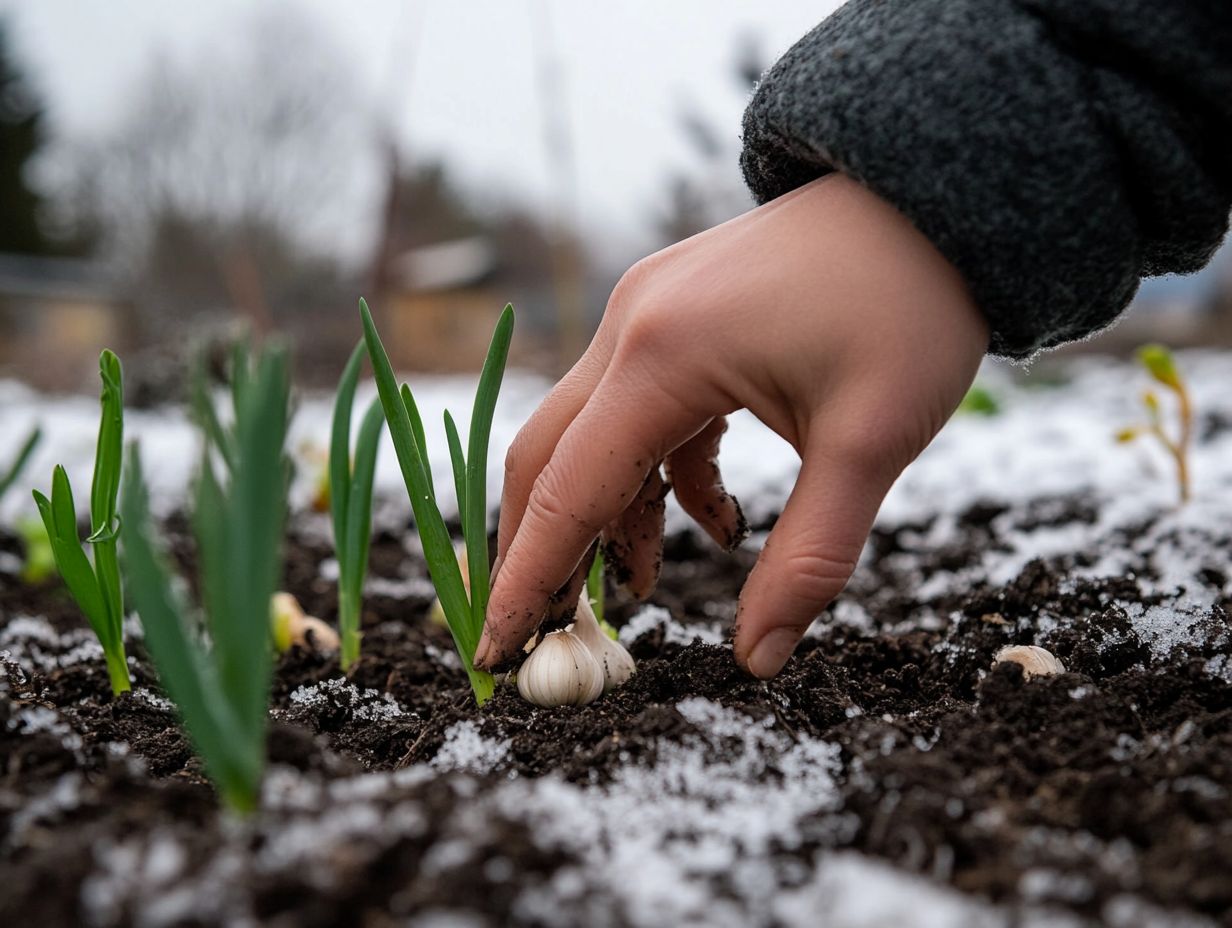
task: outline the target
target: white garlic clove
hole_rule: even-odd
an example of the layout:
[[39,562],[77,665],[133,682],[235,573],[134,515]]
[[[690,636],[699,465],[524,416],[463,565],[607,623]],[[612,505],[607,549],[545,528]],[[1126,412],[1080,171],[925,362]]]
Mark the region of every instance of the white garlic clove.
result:
[[626,682],[635,670],[635,662],[623,645],[609,637],[599,624],[585,591],[583,590],[571,630],[589,649],[604,673],[604,694]]
[[567,705],[581,706],[592,702],[602,694],[604,685],[603,670],[582,641],[569,631],[558,631],[547,634],[520,667],[517,674],[517,684],[520,695],[528,701],[545,708]]
[[1013,662],[1022,666],[1024,677],[1047,676],[1066,672],[1063,663],[1049,651],[1041,647],[1030,645],[1015,645],[1002,648],[994,657],[994,663]]

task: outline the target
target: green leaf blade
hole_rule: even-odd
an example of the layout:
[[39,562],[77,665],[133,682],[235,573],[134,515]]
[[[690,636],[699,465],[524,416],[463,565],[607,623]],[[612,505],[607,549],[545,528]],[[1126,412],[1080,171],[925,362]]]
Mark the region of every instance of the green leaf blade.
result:
[[426,436],[421,415],[408,384],[402,383],[400,390],[400,397],[407,411],[408,416],[420,455],[420,460],[429,494],[435,499],[435,486],[426,444]]
[[68,479],[63,467],[57,466],[53,473],[52,495],[50,500],[36,491],[34,497],[47,531],[57,569],[74,599],[82,610],[106,653],[114,649],[113,630],[95,574],[78,536],[74,504]]
[[146,645],[155,664],[163,686],[174,703],[209,774],[228,803],[239,811],[247,811],[255,805],[263,762],[263,752],[254,752],[251,742],[234,736],[239,728],[206,653],[186,629],[182,608],[171,588],[170,575],[153,540],[149,523],[148,496],[136,448],[131,451],[121,506],[127,529],[124,540],[125,564],[134,605],[143,623]]
[[350,555],[345,543],[352,470],[350,455],[350,435],[351,413],[365,348],[362,339],[354,348],[340,379],[334,406],[329,454],[329,474],[331,515],[336,551],[342,573],[346,572],[347,560]]
[[492,423],[511,343],[515,320],[513,306],[507,303],[496,326],[478,383],[471,422],[466,467],[466,514],[464,530],[468,554],[471,594],[471,620],[476,640],[482,631],[490,590],[490,567],[488,559],[487,526],[487,461]]
[[377,398],[369,406],[362,421],[356,445],[354,470],[351,485],[345,546],[348,550],[347,586],[357,597],[362,589],[363,579],[366,573],[370,543],[374,479],[380,439],[385,420],[383,407]]
[[232,435],[222,426],[212,399],[203,362],[199,361],[193,367],[191,394],[193,415],[205,435],[207,442],[212,444],[218,451],[229,470],[234,467],[234,454]]
[[91,494],[91,534],[110,532],[115,519],[123,449],[123,380],[121,363],[111,350],[104,350],[99,357],[100,375],[103,385],[100,399],[101,413]]
[[241,375],[246,387],[237,395],[236,426],[236,463],[225,498],[226,519],[222,529],[223,549],[214,553],[214,560],[226,564],[226,609],[211,605],[211,620],[215,629],[215,657],[221,685],[228,696],[238,723],[253,741],[263,746],[272,666],[272,644],[270,638],[270,603],[281,573],[281,547],[285,521],[287,481],[284,447],[289,414],[289,372],[285,351],[269,349],[258,355],[253,372]]
[[1170,349],[1161,344],[1151,343],[1140,347],[1136,353],[1139,360],[1155,380],[1171,389],[1176,390],[1180,389],[1180,378],[1174,357]]
[[466,466],[465,457],[456,425],[449,411],[445,410],[443,415],[446,434],[450,453],[460,524],[466,525]]
[[36,448],[41,441],[43,434],[41,427],[35,426],[25,440],[6,472],[0,476],[0,499],[2,499],[20,477]]
[[435,501],[422,460],[422,450],[417,443],[410,415],[366,302],[360,299],[360,312],[364,335],[386,419],[415,517],[431,579],[435,587],[458,651],[479,699],[487,675],[475,670],[471,664],[479,633],[471,620],[470,604],[462,581],[461,574],[448,532]]

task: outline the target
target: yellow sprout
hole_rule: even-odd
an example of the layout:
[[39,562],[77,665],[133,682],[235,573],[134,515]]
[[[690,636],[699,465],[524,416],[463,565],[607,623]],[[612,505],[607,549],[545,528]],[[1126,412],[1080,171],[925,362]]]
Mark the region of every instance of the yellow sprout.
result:
[[1160,399],[1154,391],[1144,391],[1142,401],[1147,413],[1148,425],[1123,428],[1114,434],[1117,443],[1129,443],[1144,433],[1153,435],[1173,460],[1175,465],[1181,502],[1186,502],[1190,497],[1189,448],[1192,442],[1193,416],[1191,401],[1187,388],[1180,376],[1172,352],[1162,345],[1152,344],[1138,348],[1137,357],[1154,380],[1169,389],[1176,396],[1179,424],[1174,438],[1163,426]]
[[1149,344],[1138,348],[1137,357],[1153,378],[1161,384],[1175,391],[1181,389],[1182,385],[1173,355],[1167,347],[1157,344]]

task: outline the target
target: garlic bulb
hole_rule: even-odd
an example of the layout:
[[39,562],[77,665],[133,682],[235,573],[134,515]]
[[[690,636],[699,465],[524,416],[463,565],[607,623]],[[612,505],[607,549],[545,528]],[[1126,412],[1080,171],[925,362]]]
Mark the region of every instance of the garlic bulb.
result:
[[583,589],[571,632],[585,644],[601,667],[604,674],[603,694],[624,683],[634,671],[635,665],[633,658],[621,644],[608,636],[600,626],[585,591]]
[[994,658],[995,663],[1012,662],[1021,664],[1025,678],[1036,676],[1048,676],[1066,672],[1063,663],[1049,651],[1037,646],[1014,645],[1005,647],[998,651]]
[[526,700],[542,707],[553,707],[567,705],[586,705],[600,696],[604,688],[603,670],[582,641],[569,631],[556,631],[545,636],[522,664],[517,673],[517,685],[520,695]]
[[340,640],[336,630],[318,618],[306,615],[296,598],[287,592],[276,592],[271,599],[271,623],[275,649],[281,654],[295,644],[306,650],[319,652],[334,651],[340,649]]

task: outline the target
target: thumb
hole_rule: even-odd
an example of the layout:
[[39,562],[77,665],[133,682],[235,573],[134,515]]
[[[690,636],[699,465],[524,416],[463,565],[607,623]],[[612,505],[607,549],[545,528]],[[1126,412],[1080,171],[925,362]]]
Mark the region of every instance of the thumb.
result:
[[820,450],[805,454],[798,480],[742,592],[737,611],[734,646],[736,661],[754,676],[768,680],[781,670],[814,618],[839,594],[854,571],[879,506],[898,472],[885,476],[883,468],[869,468],[847,458],[839,458]]

